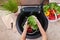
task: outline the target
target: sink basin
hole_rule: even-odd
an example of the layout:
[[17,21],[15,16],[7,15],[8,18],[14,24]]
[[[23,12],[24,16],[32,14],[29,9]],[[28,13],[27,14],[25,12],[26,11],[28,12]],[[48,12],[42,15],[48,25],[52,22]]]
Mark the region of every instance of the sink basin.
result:
[[[39,21],[41,24],[44,30],[46,31],[48,27],[48,21],[43,12],[40,12],[40,13],[36,11],[31,14],[30,13],[32,12],[27,11],[29,12],[24,11],[26,12],[21,12],[18,16],[16,22],[16,26],[19,33],[22,34],[23,30],[23,26],[25,23],[28,17],[32,15],[36,16]],[[30,39],[34,39],[40,37],[41,35],[40,31],[39,30],[34,33],[30,34],[28,34],[28,32],[26,37]],[[30,14],[30,15],[29,16],[29,14]]]

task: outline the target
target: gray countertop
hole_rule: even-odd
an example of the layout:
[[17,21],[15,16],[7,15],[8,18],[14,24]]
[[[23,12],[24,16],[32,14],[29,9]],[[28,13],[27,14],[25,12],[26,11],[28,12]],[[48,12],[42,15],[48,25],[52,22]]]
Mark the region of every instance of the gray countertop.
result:
[[[0,17],[0,40],[20,40],[21,35],[19,34],[17,30],[15,31],[12,29],[8,29],[4,23],[1,18],[2,14],[0,13],[1,14]],[[60,21],[55,22],[51,23],[49,22],[48,28],[46,32],[48,37],[48,40],[60,40]],[[26,39],[29,40],[41,40],[41,38],[36,38],[38,39]],[[13,18],[15,18],[15,17],[14,15]],[[5,20],[5,19],[4,18],[4,20]],[[15,20],[16,20],[17,19],[15,19]],[[7,25],[8,25],[8,24],[7,23]],[[16,26],[15,25],[15,27],[16,27]]]

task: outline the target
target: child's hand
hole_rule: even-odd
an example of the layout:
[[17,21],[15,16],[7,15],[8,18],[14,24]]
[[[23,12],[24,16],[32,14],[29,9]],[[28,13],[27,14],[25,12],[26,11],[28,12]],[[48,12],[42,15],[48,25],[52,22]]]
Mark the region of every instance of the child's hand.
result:
[[21,40],[26,40],[26,36],[28,27],[29,27],[27,23],[28,23],[26,20],[24,27],[23,34],[22,32]]
[[26,21],[24,26],[24,30],[27,30],[29,26],[28,23],[28,21]]
[[[40,25],[41,26],[41,24],[37,18],[37,17],[33,16],[35,18],[37,25]],[[39,26],[38,27],[39,27]]]

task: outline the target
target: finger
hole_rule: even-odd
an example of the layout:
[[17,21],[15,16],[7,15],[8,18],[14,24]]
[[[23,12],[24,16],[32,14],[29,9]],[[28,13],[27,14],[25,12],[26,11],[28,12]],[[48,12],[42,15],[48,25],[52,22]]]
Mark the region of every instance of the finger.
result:
[[39,23],[40,23],[38,19],[36,18],[38,17],[33,16],[38,24]]
[[33,16],[34,17],[36,21],[38,21],[37,17]]
[[24,23],[27,24],[29,22],[27,21]]
[[33,17],[36,19],[36,17],[34,15]]
[[37,18],[38,17],[33,16],[35,19],[36,21]]

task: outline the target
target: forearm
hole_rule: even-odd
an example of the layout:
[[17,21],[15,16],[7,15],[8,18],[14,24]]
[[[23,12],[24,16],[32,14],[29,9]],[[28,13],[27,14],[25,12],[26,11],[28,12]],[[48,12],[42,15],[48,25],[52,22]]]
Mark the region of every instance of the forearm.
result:
[[21,40],[26,40],[26,36],[27,30],[24,30],[21,37]]
[[42,40],[47,40],[47,36],[46,33],[43,28],[41,24],[39,23],[37,23],[38,26],[42,36]]
[[35,18],[40,31],[42,36],[42,40],[47,40],[47,36],[46,33],[43,28],[38,19],[34,16],[34,18]]
[[46,35],[44,35],[43,37],[42,35],[42,40],[48,40]]
[[43,28],[41,24],[37,23],[39,24],[37,24],[42,35],[42,36],[46,34],[46,33]]

